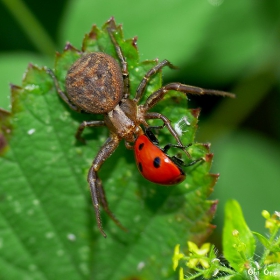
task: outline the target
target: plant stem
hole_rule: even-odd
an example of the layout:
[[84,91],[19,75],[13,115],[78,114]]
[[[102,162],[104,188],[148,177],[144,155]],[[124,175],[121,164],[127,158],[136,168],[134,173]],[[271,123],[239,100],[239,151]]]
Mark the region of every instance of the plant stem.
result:
[[54,44],[52,40],[38,20],[35,17],[22,0],[1,0],[7,8],[17,21],[21,27],[27,35],[37,49],[42,53],[49,56],[53,56],[56,49]]
[[199,273],[198,273],[192,276],[185,278],[188,280],[196,279],[198,277],[204,274],[201,272]]
[[219,271],[222,271],[227,273],[231,275],[237,274],[237,272],[229,268],[221,266],[218,267]]

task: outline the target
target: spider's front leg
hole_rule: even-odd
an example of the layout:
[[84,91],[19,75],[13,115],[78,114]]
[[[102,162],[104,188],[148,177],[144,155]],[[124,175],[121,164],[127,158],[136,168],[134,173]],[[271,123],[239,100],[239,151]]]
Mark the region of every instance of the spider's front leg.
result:
[[178,147],[182,147],[181,148],[186,154],[190,159],[190,155],[186,149],[186,146],[184,146],[180,139],[180,138],[176,131],[172,126],[170,120],[165,116],[159,113],[153,112],[146,112],[144,108],[144,118],[147,119],[161,119],[166,127],[167,127],[172,136],[175,138],[178,144]]
[[126,230],[116,218],[110,210],[108,205],[102,183],[97,173],[101,166],[108,157],[110,157],[117,147],[120,141],[116,135],[111,135],[107,140],[98,153],[93,162],[89,170],[88,175],[88,181],[90,188],[93,205],[95,209],[95,213],[98,227],[103,236],[105,237],[107,236],[103,229],[102,224],[99,205],[101,204],[106,212],[110,217],[121,229]]
[[146,87],[149,81],[152,76],[160,71],[163,67],[167,66],[172,69],[176,69],[178,67],[176,67],[171,63],[167,60],[166,59],[159,63],[147,72],[142,80],[139,85],[136,91],[136,95],[134,99],[134,100],[137,104],[143,95]]
[[121,66],[123,78],[124,92],[124,96],[122,96],[126,99],[129,98],[130,92],[130,85],[129,76],[128,67],[125,56],[124,55],[121,48],[117,42],[113,34],[113,30],[116,28],[113,26],[107,29],[108,33],[113,44],[117,55],[121,63]]
[[158,102],[162,100],[167,93],[172,90],[180,92],[187,94],[200,95],[215,95],[219,96],[235,98],[235,95],[231,93],[215,90],[204,89],[199,87],[192,86],[179,83],[171,83],[164,86],[156,91],[152,94],[148,98],[143,106],[144,110],[147,111],[154,107]]

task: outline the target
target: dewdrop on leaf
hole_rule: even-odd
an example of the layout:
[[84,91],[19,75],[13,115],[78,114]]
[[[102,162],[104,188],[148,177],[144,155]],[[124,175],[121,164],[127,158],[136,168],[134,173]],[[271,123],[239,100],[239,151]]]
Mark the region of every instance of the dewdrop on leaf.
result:
[[181,136],[183,136],[181,135],[189,130],[186,127],[190,125],[190,123],[185,115],[184,117],[183,117],[177,122],[175,124],[174,128],[178,135]]

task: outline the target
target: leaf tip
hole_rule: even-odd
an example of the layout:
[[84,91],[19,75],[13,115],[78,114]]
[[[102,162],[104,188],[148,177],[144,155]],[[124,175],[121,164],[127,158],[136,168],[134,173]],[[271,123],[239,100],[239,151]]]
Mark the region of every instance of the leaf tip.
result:
[[211,145],[211,143],[203,143],[203,145],[209,152]]
[[136,36],[132,38],[132,45],[135,49],[139,48],[137,46],[137,43],[138,37]]
[[5,150],[8,145],[8,143],[6,139],[5,135],[9,135],[11,132],[11,127],[10,127],[8,119],[11,115],[11,113],[10,112],[5,110],[1,108],[0,109],[0,130],[1,128],[0,137],[0,155],[2,155],[3,154]]
[[190,109],[191,114],[196,118],[198,119],[199,115],[200,115],[201,109],[199,108],[195,108],[197,109]]
[[27,67],[26,72],[25,71],[23,78],[23,82],[25,80],[27,75],[30,71],[39,70],[40,68],[32,63],[29,63]]
[[69,42],[67,42],[64,48],[64,51],[79,51]]
[[[207,162],[211,162],[213,158],[214,154],[212,153],[207,153],[205,156],[205,161]],[[208,148],[209,148],[209,146],[205,146]]]
[[104,29],[108,27],[115,30],[116,28],[117,30],[117,25],[116,25],[114,16],[111,16],[107,22],[105,23],[103,27]]
[[214,201],[211,201],[211,205],[209,210],[208,212],[211,217],[213,217],[215,214],[217,209],[218,203],[220,201],[216,200],[212,200]]
[[90,39],[93,40],[95,40],[97,39],[97,30],[98,30],[96,25],[94,24],[91,29],[89,33],[85,35]]
[[209,177],[210,175],[214,180],[215,181],[214,184],[216,183],[220,176],[220,174],[219,173],[213,174],[214,173],[209,173]]
[[5,137],[1,132],[0,134],[0,155],[2,155],[5,151],[5,150],[8,145]]
[[60,54],[57,50],[55,53],[55,59],[57,59],[57,58],[61,57],[61,52]]
[[10,88],[11,92],[16,91],[20,89],[21,89],[21,87],[17,85],[11,83],[10,86]]
[[27,68],[28,70],[33,68],[34,66],[34,64],[30,63],[29,62]]

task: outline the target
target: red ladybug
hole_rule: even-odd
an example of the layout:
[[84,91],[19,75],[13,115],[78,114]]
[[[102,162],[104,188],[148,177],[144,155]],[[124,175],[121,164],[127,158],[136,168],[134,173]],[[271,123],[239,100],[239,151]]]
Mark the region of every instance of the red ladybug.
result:
[[186,148],[185,146],[181,146],[169,144],[162,149],[157,145],[159,144],[157,139],[148,127],[145,132],[145,134],[141,134],[137,139],[134,146],[134,151],[136,163],[139,170],[143,177],[152,182],[157,184],[166,185],[172,185],[180,183],[185,180],[186,175],[181,166],[189,166],[194,164],[197,162],[202,160],[202,158],[196,160],[187,165],[184,165],[183,161],[174,156],[172,157],[168,156],[166,152],[167,152],[170,147],[176,147],[182,149]]

